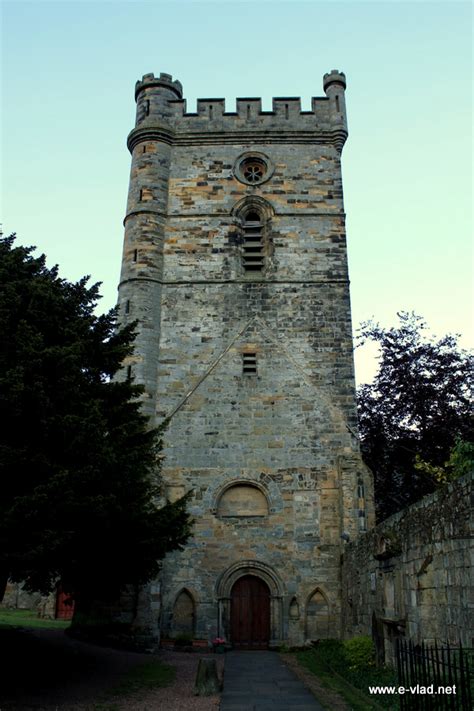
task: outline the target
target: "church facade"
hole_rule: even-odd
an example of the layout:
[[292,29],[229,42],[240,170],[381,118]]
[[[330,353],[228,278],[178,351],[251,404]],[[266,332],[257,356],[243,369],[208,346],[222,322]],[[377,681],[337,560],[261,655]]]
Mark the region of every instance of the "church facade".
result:
[[235,647],[257,649],[341,635],[341,554],[345,539],[353,540],[373,524],[372,480],[360,457],[357,429],[345,223],[340,158],[347,135],[344,74],[334,70],[323,77],[324,97],[313,98],[311,111],[302,111],[298,98],[275,98],[271,111],[262,111],[260,98],[237,98],[235,111],[226,111],[223,99],[198,99],[197,113],[187,113],[180,83],[167,74],[147,74],[136,85],[137,121],[127,140],[132,159],[119,296],[120,321],[139,320],[135,354],[125,364],[126,373],[144,386],[143,407],[154,425],[169,421],[164,435],[163,492],[169,501],[192,491],[189,509],[194,520],[193,535],[184,550],[166,557],[159,579],[141,591],[136,620],[155,637],[223,638]]

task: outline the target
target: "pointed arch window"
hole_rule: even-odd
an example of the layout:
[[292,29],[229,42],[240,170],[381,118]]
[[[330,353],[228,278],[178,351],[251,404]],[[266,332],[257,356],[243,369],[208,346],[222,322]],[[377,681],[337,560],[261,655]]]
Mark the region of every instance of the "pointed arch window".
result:
[[306,610],[306,638],[310,640],[324,639],[330,637],[330,622],[328,601],[322,591],[317,588],[311,595],[307,603]]
[[264,244],[264,223],[260,214],[255,210],[251,210],[244,215],[242,222],[243,235],[242,246],[242,263],[245,272],[262,272],[265,263]]
[[193,635],[195,626],[195,601],[192,595],[187,589],[183,588],[177,597],[174,604],[173,611],[172,625],[173,629],[173,634],[178,634]]

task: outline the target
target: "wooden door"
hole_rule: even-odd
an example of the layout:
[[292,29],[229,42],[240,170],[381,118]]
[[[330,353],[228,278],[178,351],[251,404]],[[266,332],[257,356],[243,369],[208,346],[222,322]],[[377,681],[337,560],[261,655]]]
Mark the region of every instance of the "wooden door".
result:
[[270,636],[270,592],[268,586],[259,578],[248,575],[237,580],[232,589],[231,596],[231,641],[234,647],[244,649],[264,649],[268,647]]
[[63,591],[62,587],[58,586],[56,597],[56,608],[55,615],[56,619],[68,620],[73,618],[74,610],[74,602],[71,596]]

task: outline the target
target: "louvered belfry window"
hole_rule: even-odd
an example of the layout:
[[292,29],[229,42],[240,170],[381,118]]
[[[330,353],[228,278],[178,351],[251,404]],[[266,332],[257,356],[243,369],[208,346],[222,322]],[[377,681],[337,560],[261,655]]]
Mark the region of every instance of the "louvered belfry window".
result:
[[242,354],[243,358],[243,375],[253,375],[257,373],[257,357],[256,352],[245,352]]
[[261,217],[257,212],[252,211],[246,214],[243,220],[243,237],[242,252],[243,266],[245,271],[251,271],[255,272],[262,271],[264,266],[264,253],[263,224]]

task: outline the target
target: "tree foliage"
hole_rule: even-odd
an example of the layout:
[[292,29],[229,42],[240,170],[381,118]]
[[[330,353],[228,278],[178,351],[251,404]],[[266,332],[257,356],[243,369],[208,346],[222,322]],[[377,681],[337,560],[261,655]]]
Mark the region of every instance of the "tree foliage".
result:
[[388,329],[372,322],[361,324],[359,342],[374,341],[380,346],[379,369],[372,383],[364,385],[358,390],[358,408],[362,450],[365,461],[374,472],[377,516],[380,520],[434,490],[439,480],[434,471],[446,466],[458,441],[468,443],[472,436],[472,356],[459,348],[457,336],[448,335],[438,340],[425,337],[426,325],[422,318],[412,313],[401,312],[398,326]]
[[0,347],[0,472],[2,487],[0,502],[0,572],[16,581],[24,580],[28,589],[48,593],[60,577],[65,590],[84,596],[99,591],[101,596],[114,595],[123,584],[144,582],[156,574],[165,552],[181,547],[189,534],[190,524],[186,511],[186,499],[158,508],[160,432],[150,429],[146,418],[140,411],[140,388],[131,382],[114,379],[123,361],[132,351],[134,336],[133,326],[117,328],[115,309],[98,317],[94,313],[99,297],[98,285],[88,286],[87,276],[75,284],[59,278],[57,267],[48,270],[44,256],[32,257],[33,248],[14,247],[14,235],[0,241],[0,322],[3,336]]
[[421,459],[420,455],[416,455],[415,462],[415,469],[428,475],[435,482],[439,484],[444,484],[454,480],[474,470],[474,443],[469,441],[457,440],[453,448],[450,453],[449,458],[443,465],[434,465]]

